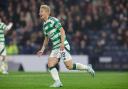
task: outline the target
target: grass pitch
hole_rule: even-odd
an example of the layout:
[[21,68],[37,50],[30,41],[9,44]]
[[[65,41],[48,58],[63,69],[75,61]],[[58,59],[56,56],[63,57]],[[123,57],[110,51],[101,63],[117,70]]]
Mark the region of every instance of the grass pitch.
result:
[[[81,72],[77,72],[79,73],[60,73],[60,75],[62,82],[64,86],[59,89],[128,89],[128,72],[96,72],[96,74],[95,78],[93,78],[87,73]],[[53,83],[53,81],[49,73],[31,73],[19,72],[15,72],[13,73],[9,73],[8,75],[4,75],[0,74],[0,89],[56,89],[54,88],[50,88],[49,85]]]

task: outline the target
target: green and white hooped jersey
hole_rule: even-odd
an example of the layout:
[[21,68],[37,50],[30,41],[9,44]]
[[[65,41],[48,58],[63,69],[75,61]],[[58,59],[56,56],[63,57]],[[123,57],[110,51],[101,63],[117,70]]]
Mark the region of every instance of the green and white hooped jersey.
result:
[[[49,17],[47,21],[44,22],[43,27],[43,31],[44,35],[48,37],[52,42],[53,48],[53,50],[56,49],[60,48],[61,41],[61,37],[60,30],[62,26],[60,22],[57,18],[53,17]],[[70,47],[68,42],[65,36],[65,39],[64,44],[67,50],[70,50]]]
[[0,44],[4,44],[5,40],[4,33],[5,28],[7,27],[6,24],[5,24],[1,22],[0,23]]
[[0,55],[4,55],[5,57],[6,53],[5,46],[4,41],[5,43],[4,31],[6,28],[7,27],[4,23],[0,22]]

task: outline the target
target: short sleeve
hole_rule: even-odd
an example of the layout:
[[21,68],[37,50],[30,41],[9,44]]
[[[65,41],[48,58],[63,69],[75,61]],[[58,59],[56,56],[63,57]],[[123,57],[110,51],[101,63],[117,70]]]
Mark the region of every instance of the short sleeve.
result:
[[1,23],[0,26],[1,29],[4,30],[6,29],[7,25],[3,23]]

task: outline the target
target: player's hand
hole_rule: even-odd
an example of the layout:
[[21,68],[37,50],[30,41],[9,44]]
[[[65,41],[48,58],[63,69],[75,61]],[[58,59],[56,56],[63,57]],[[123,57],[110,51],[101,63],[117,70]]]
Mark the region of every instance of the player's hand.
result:
[[11,26],[12,27],[13,26],[13,22],[9,22],[9,23]]
[[41,50],[40,49],[37,53],[37,54],[39,57],[43,55],[44,52]]
[[65,47],[64,44],[61,43],[60,47],[60,51],[63,51]]
[[11,22],[7,25],[6,30],[10,30],[12,28],[13,24],[12,22]]

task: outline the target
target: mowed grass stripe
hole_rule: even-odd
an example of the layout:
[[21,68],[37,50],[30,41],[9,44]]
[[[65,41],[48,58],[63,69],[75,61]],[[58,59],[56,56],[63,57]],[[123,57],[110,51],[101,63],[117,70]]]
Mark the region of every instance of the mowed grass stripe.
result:
[[[84,72],[77,73],[73,73],[67,72],[69,73],[61,73],[60,76],[62,81],[64,85],[65,86],[60,89],[128,89],[128,72],[96,72],[96,77],[94,78],[92,78],[89,74]],[[53,89],[48,86],[53,83],[53,81],[49,73],[33,73],[17,72],[19,73],[15,72],[17,73],[11,73],[8,75],[1,75],[0,73],[0,89]]]

